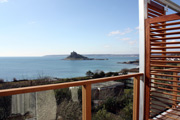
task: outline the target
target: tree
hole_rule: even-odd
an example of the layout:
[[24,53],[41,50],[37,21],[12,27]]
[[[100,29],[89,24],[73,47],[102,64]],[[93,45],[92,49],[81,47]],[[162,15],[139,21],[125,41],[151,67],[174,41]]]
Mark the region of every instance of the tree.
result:
[[105,73],[107,74],[104,76],[109,77],[113,76],[114,73],[113,72],[109,72],[107,73]]
[[86,72],[86,76],[91,77],[95,74],[93,72],[89,70],[89,71]]
[[99,73],[100,77],[105,77],[105,75],[104,71],[102,71]]

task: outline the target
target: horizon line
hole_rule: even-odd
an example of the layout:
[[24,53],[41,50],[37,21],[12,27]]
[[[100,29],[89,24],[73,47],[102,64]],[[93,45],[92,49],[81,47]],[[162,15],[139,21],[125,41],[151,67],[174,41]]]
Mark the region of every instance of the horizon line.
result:
[[[1,57],[39,57],[52,56],[57,56],[70,55],[68,54],[48,54],[50,55],[45,55],[31,56],[0,56]],[[117,54],[109,53],[111,54],[101,53],[103,54],[100,53],[98,54],[80,54],[83,55],[139,55],[139,53],[135,53],[133,54],[129,53],[125,54]]]

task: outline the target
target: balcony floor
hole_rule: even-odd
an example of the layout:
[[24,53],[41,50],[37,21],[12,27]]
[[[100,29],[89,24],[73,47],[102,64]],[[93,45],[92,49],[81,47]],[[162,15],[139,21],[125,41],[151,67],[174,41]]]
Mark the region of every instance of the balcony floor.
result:
[[180,107],[178,104],[178,107],[174,109],[170,109],[165,112],[162,113],[154,118],[153,119],[157,120],[155,119],[160,120],[180,120]]

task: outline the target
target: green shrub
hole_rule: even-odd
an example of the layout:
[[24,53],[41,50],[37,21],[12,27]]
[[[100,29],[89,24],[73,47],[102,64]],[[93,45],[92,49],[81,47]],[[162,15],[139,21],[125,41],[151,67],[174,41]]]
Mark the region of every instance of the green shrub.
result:
[[111,117],[111,113],[108,113],[106,109],[104,108],[100,109],[94,116],[93,114],[92,120],[112,120]]

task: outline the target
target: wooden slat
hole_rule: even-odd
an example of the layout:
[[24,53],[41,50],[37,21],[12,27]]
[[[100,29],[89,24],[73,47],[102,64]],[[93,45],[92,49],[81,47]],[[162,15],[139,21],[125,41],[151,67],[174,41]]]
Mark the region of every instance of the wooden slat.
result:
[[161,14],[165,13],[163,12],[165,11],[161,8],[163,7],[157,7],[157,5],[155,5],[155,4],[151,2],[151,4],[148,4],[148,8],[153,10]]
[[153,40],[169,40],[176,39],[180,39],[179,35],[178,37],[168,37],[156,38],[151,38],[151,42]]
[[[180,56],[166,56],[156,55],[152,55],[149,57],[154,58],[180,58]],[[178,66],[177,65],[177,67],[178,67]]]
[[[175,91],[179,89],[177,87],[173,87],[173,90],[175,90],[173,93],[175,96],[173,96],[173,99],[177,100],[177,94],[179,93],[175,92]],[[174,102],[174,104],[173,108],[176,108],[177,104],[175,100]],[[173,81],[173,86],[178,86],[177,82],[174,82]],[[173,77],[173,79],[174,81],[178,81],[179,80],[175,77]],[[175,72],[172,74],[175,76],[179,75]]]
[[180,97],[180,95],[176,95],[164,92],[157,91],[153,90],[151,90],[151,92],[158,93],[163,95],[167,95],[172,96]]
[[155,110],[163,112],[162,111],[165,109],[161,109],[154,107],[151,106],[150,108]]
[[88,84],[92,84],[104,82],[112,81],[116,80],[125,79],[132,77],[141,76],[144,74],[142,73],[136,73],[138,74],[133,74],[118,76],[109,77],[96,79],[85,80],[72,82],[63,83],[55,84],[44,85],[36,86],[27,87],[17,88],[8,89],[0,90],[0,96],[8,96],[16,94],[30,93],[35,92],[50,90],[57,89],[66,88],[75,86],[79,86]]
[[163,24],[153,25],[149,26],[152,28],[157,27],[168,26],[172,25],[176,25],[180,24],[180,21],[176,22],[167,23]]
[[152,64],[153,62],[156,63],[180,63],[180,61],[170,61],[164,60],[166,61],[158,60],[151,60]]
[[176,92],[180,92],[179,90],[175,90],[166,88],[161,87],[157,86],[159,87],[153,86],[150,87],[154,88],[164,90],[172,92],[175,91]]
[[[177,120],[177,119],[170,116],[166,114],[161,114],[161,116],[164,116],[171,119],[176,120]],[[154,107],[151,107],[151,109],[157,110],[162,112],[162,110]]]
[[173,82],[175,82],[180,83],[180,81],[176,81],[168,79],[159,78],[155,78],[151,77],[151,79],[162,81]]
[[175,87],[179,88],[180,86],[176,85],[169,84],[158,82],[151,82],[151,84],[162,85],[166,86]]
[[180,46],[169,46],[167,47],[152,47],[150,48],[154,50],[163,49],[180,49]]
[[[165,120],[161,118],[160,118],[156,118],[156,120]],[[155,120],[153,119],[147,119],[150,120]],[[149,111],[152,112],[154,111]],[[156,114],[157,114],[157,113],[156,112]]]
[[151,73],[151,75],[160,76],[171,77],[180,78],[180,76],[178,75],[173,75],[161,74]]
[[164,51],[166,52],[160,51],[152,51],[151,54],[160,54],[164,53],[169,54],[180,54],[180,51]]
[[148,9],[149,7],[149,6],[153,6],[155,8],[160,10],[160,13],[161,11],[163,15],[164,11],[164,7],[161,5],[151,0],[149,5],[149,2],[148,5]]
[[180,27],[172,27],[170,28],[164,28],[156,29],[152,29],[149,31],[154,32],[163,31],[172,30],[176,30],[180,29]]
[[155,64],[151,64],[151,67],[160,67],[173,68],[180,68],[180,66],[176,66],[168,65],[163,65]]
[[160,103],[163,104],[170,106],[174,104],[171,102],[170,104],[168,100],[168,102],[163,100],[163,101],[159,99],[152,97],[151,96],[151,101],[155,101]]
[[160,33],[157,34],[151,33],[150,36],[157,36],[170,35],[175,35],[180,34],[179,30],[178,32],[172,32]]
[[148,9],[148,12],[154,14],[158,16],[162,16],[163,14],[160,13],[152,10],[150,9]]
[[153,13],[148,13],[148,16],[153,17],[158,17],[158,16],[151,14]]
[[[177,44],[175,45],[180,44],[180,42],[152,42],[151,45],[155,45],[168,44]],[[180,51],[177,52],[180,53]]]
[[169,107],[158,104],[151,102],[150,101],[150,105],[159,106],[157,107],[167,108],[168,109],[172,107]]
[[[165,112],[173,115],[174,118],[174,114],[176,116],[178,116],[180,115],[172,112],[166,111]],[[167,108],[172,109],[169,107],[164,107]],[[160,106],[158,104],[155,105]]]
[[164,22],[176,20],[180,19],[180,13],[175,13],[177,14],[166,15],[154,18],[150,19],[149,20],[150,25],[151,23],[155,23]]
[[168,69],[151,69],[151,71],[166,72],[180,72],[180,70],[176,70]]
[[180,102],[180,100],[177,100],[166,97],[161,96],[157,95],[152,95],[151,93],[150,97],[151,96],[163,99],[173,101]]

